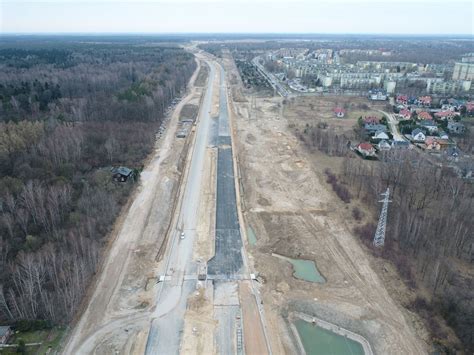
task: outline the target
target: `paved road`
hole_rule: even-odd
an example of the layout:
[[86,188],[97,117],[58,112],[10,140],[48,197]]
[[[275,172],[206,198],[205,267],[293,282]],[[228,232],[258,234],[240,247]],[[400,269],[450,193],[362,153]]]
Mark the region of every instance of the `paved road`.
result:
[[[214,62],[207,62],[210,68],[209,77],[209,83],[200,109],[199,120],[196,131],[196,137],[188,174],[185,180],[184,194],[175,232],[172,236],[170,252],[167,258],[167,263],[163,273],[170,277],[169,281],[161,283],[156,295],[156,309],[153,314],[151,327],[146,348],[146,354],[178,354],[183,329],[187,298],[195,290],[196,280],[184,280],[184,274],[197,274],[197,266],[192,260],[192,251],[197,223],[200,194],[202,183],[204,159],[210,128],[210,114],[212,102],[213,84],[216,73]],[[185,234],[185,239],[179,239],[182,227]]]
[[378,110],[382,113],[387,117],[387,122],[389,126],[390,131],[393,135],[393,139],[397,141],[403,141],[407,140],[403,136],[399,131],[398,126],[398,121],[394,115],[381,110]]

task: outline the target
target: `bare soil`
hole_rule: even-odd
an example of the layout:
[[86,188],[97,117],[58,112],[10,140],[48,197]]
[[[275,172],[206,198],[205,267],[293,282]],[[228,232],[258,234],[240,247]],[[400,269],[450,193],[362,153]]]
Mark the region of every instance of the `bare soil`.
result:
[[[360,331],[368,339],[376,353],[391,354],[426,354],[425,332],[415,316],[402,307],[398,299],[388,292],[400,286],[399,279],[386,286],[387,277],[380,278],[379,273],[394,275],[394,270],[379,269],[379,265],[352,234],[352,222],[350,216],[350,207],[339,200],[324,181],[323,172],[327,164],[337,168],[339,163],[330,158],[308,154],[306,148],[294,137],[292,126],[320,119],[343,123],[343,129],[350,129],[360,115],[359,104],[366,104],[367,100],[360,98],[297,98],[285,108],[281,98],[264,99],[256,98],[254,107],[250,107],[251,98],[245,102],[234,102],[236,144],[240,165],[244,218],[254,229],[258,240],[256,246],[245,245],[250,254],[248,259],[265,283],[261,289],[273,353],[292,353],[296,351],[284,314],[299,304],[316,305],[305,309],[330,318],[325,320],[345,327],[356,332]],[[290,264],[271,256],[271,252],[298,258],[313,260],[326,280],[326,284],[316,284],[294,279]],[[336,119],[331,112],[335,104],[341,105],[340,100],[346,100],[355,112],[346,119]],[[301,104],[300,100],[311,100],[312,106],[318,109],[316,115],[308,104]],[[230,59],[225,60],[227,71],[235,70]],[[361,111],[371,114],[370,109]]]

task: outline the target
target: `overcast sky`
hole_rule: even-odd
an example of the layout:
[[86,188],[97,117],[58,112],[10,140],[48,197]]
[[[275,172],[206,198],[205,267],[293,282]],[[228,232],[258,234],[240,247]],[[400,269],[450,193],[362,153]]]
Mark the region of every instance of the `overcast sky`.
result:
[[347,33],[433,34],[474,34],[474,1],[424,0],[399,0],[395,1],[319,0],[169,0],[120,1],[111,0],[0,0],[0,32],[5,33],[78,32],[104,33],[102,32],[168,33]]

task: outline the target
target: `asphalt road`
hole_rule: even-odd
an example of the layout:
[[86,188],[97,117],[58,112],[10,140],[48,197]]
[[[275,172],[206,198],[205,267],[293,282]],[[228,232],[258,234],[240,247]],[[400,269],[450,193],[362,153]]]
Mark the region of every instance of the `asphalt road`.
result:
[[[198,216],[199,200],[202,183],[204,159],[210,128],[210,114],[212,102],[213,84],[216,72],[214,63],[208,62],[210,68],[208,85],[200,108],[199,121],[197,125],[195,142],[189,168],[188,175],[185,180],[185,188],[176,228],[172,236],[170,250],[165,268],[161,274],[168,276],[167,281],[160,284],[156,297],[156,309],[153,314],[151,326],[146,347],[146,354],[178,354],[184,323],[184,317],[187,299],[196,287],[196,280],[184,280],[184,275],[197,274],[197,266],[192,260],[192,252]],[[181,228],[185,234],[184,239],[180,239]]]

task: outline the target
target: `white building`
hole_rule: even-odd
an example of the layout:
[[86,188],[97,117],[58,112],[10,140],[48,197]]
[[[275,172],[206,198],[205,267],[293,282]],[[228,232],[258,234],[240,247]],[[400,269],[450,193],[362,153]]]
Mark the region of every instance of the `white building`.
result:
[[454,80],[474,80],[474,63],[470,62],[456,62],[454,68],[452,78]]

